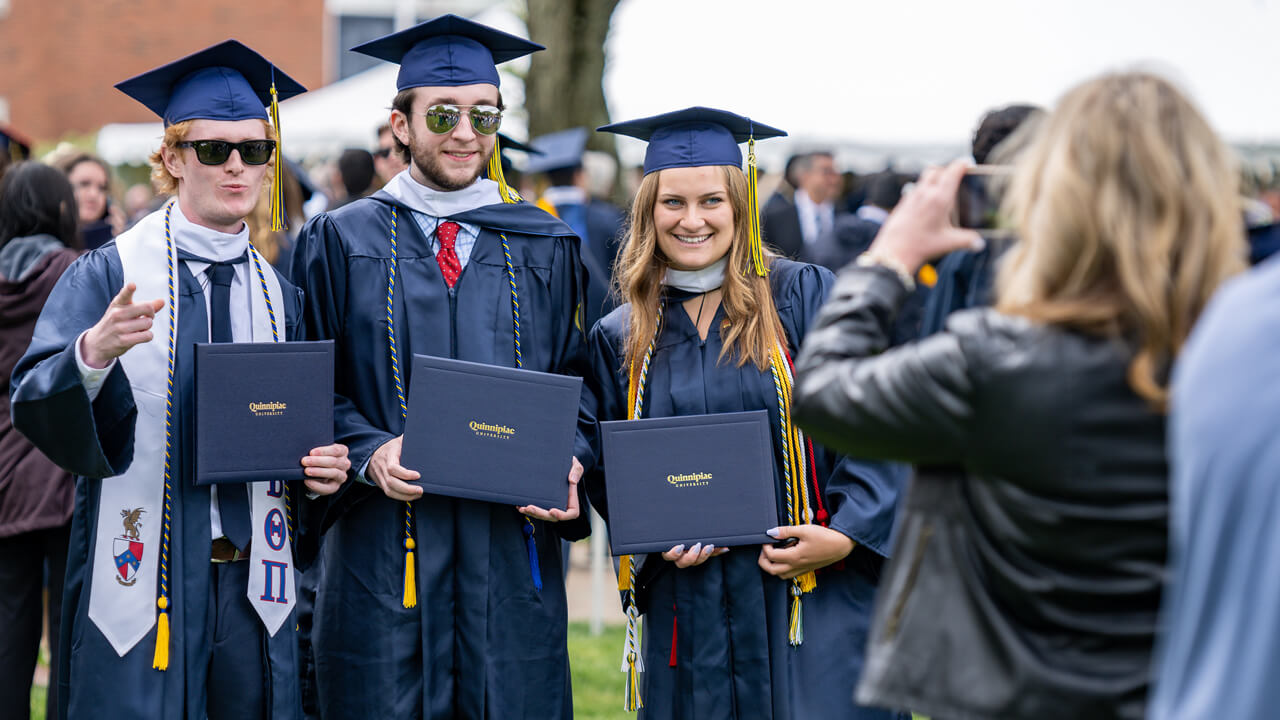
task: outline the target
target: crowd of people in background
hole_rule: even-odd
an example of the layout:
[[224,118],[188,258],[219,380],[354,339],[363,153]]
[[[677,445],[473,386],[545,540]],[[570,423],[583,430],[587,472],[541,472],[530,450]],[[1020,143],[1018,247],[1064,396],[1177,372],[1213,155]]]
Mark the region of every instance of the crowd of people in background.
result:
[[[290,338],[335,340],[339,359],[336,450],[317,448],[330,482],[307,487],[327,497],[326,538],[300,581],[298,627],[299,716],[355,717],[369,709],[537,717],[539,702],[570,718],[561,545],[589,533],[577,503],[609,513],[596,422],[767,409],[772,433],[795,439],[775,457],[777,477],[812,477],[816,515],[798,510],[759,553],[680,545],[619,576],[628,613],[646,612],[643,651],[631,645],[628,703],[650,718],[758,717],[1143,718],[1266,717],[1280,701],[1273,682],[1280,615],[1272,608],[1276,493],[1270,427],[1280,409],[1270,385],[1275,263],[1236,278],[1280,249],[1280,179],[1249,174],[1174,84],[1148,73],[1107,74],[1075,86],[1053,109],[1011,103],[977,119],[967,160],[941,168],[848,171],[833,149],[812,148],[791,156],[754,207],[755,166],[743,170],[739,143],[786,133],[729,112],[695,108],[600,128],[647,141],[645,166],[620,170],[613,156],[588,149],[591,128],[574,128],[520,142],[485,126],[478,109],[501,103],[489,50],[455,69],[470,80],[440,81],[438,42],[487,47],[496,30],[426,22],[390,50],[374,45],[367,53],[403,64],[391,122],[370,133],[370,144],[308,167],[279,156],[278,175],[231,222],[276,274],[261,287]],[[24,382],[29,406],[82,419],[83,445],[115,462],[126,443],[103,414],[132,404],[82,363],[90,330],[62,325],[54,313],[106,322],[113,308],[156,316],[130,300],[113,240],[140,238],[195,185],[175,159],[189,142],[168,132],[145,183],[79,147],[59,146],[37,160],[22,136],[0,127],[0,584],[0,716],[25,705],[45,623],[56,688],[73,628],[60,628],[68,552],[92,542],[73,533],[73,510],[99,501],[68,472],[101,460],[54,463],[13,426],[10,399]],[[514,366],[586,377],[582,416],[567,484],[572,512],[419,500],[399,462],[403,408],[386,402],[400,385],[396,324],[436,354],[505,365],[514,340]],[[502,161],[442,171],[429,156],[457,132]],[[423,128],[422,99],[438,84],[471,99],[446,129]],[[441,283],[442,313],[392,313],[407,276],[410,294]],[[374,591],[412,562],[439,593],[414,595],[405,569],[403,597]],[[276,132],[264,119],[265,136],[231,144],[220,162],[187,160],[198,173],[239,159],[264,174],[247,146]],[[28,409],[26,433],[55,446],[53,422]],[[58,389],[64,370],[87,388],[66,411]],[[261,640],[261,667],[271,669],[288,633]],[[466,625],[479,637],[435,644],[430,633]],[[244,122],[203,108],[175,123]],[[172,675],[164,708],[194,702]],[[493,299],[510,293],[514,316],[494,318]],[[810,637],[798,643],[796,614],[804,596]],[[504,665],[517,635],[530,662]],[[281,196],[286,223],[273,222],[272,192]],[[417,555],[410,527],[434,538]],[[292,702],[268,687],[260,705]],[[266,116],[250,89],[247,118]],[[59,717],[58,692],[48,693],[48,718]],[[539,601],[519,600],[530,575]],[[488,573],[460,581],[462,565]],[[418,241],[423,256],[395,254]],[[515,37],[521,55],[541,47]]]

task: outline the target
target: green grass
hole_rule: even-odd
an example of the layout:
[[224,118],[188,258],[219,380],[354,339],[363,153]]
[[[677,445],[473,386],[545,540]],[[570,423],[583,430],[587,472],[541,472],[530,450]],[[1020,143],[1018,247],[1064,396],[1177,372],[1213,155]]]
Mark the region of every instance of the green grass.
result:
[[[569,631],[569,650],[571,661],[575,709],[575,719],[580,720],[621,720],[635,716],[622,710],[623,688],[623,675],[618,669],[624,631],[622,626],[607,627],[599,637],[591,637],[586,623],[571,623]],[[31,720],[45,720],[46,687],[33,686],[31,697]],[[40,662],[48,662],[43,656]]]
[[576,622],[569,625],[568,644],[572,675],[575,720],[622,720],[635,717],[634,713],[628,713],[622,709],[624,685],[624,676],[619,670],[625,628],[621,626],[607,626],[601,636],[591,637],[586,623]]
[[46,688],[42,686],[33,685],[31,696],[31,720],[45,720],[46,700]]
[[[591,637],[586,623],[570,623],[568,641],[574,699],[575,720],[634,720],[635,714],[622,710],[624,677],[619,670],[622,644],[625,630],[624,626],[610,626],[598,637]],[[913,715],[914,720],[928,720],[925,716]]]
[[[576,622],[569,625],[568,641],[574,698],[575,720],[625,720],[636,717],[622,709],[624,677],[619,668],[624,631],[623,626],[607,626],[601,636],[591,637],[586,623]],[[45,720],[45,706],[46,688],[34,685],[31,698],[32,720]]]

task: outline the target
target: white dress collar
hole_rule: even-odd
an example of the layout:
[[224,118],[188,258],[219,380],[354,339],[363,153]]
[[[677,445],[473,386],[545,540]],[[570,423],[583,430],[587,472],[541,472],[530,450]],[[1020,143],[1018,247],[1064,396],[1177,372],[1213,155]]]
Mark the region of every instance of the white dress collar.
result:
[[719,288],[723,283],[724,274],[728,259],[728,253],[716,262],[698,270],[686,271],[668,268],[664,277],[663,284],[682,290],[697,293],[705,293]]
[[480,178],[468,187],[455,191],[440,191],[424,186],[412,178],[410,169],[406,169],[394,177],[383,189],[390,196],[411,209],[433,217],[446,218],[488,205],[497,204],[502,202],[497,183],[486,178]]
[[239,257],[246,252],[249,244],[249,231],[247,223],[242,223],[241,229],[235,233],[225,233],[196,224],[187,218],[176,199],[175,206],[171,215],[171,235],[178,248],[198,257],[214,261],[228,261]]

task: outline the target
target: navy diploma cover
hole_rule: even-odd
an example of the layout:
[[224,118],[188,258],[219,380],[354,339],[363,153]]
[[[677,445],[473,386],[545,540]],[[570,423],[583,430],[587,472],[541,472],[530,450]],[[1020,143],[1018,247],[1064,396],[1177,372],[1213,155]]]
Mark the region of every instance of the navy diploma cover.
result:
[[581,378],[415,354],[401,457],[402,466],[422,473],[420,481],[413,481],[428,493],[521,506],[531,504],[547,509],[567,507],[568,484],[581,392]]
[[608,527],[613,555],[666,551],[683,543],[687,548],[697,542],[725,546],[773,543],[766,531],[779,524],[767,411],[758,411],[601,422],[609,515]]
[[195,344],[195,484],[301,480],[306,477],[300,460],[314,448],[332,444],[334,436],[333,409],[334,345],[333,341]]

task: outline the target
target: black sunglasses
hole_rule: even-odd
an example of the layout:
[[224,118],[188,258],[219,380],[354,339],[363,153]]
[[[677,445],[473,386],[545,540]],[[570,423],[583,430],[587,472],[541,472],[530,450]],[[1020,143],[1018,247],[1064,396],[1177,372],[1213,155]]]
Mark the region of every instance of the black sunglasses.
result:
[[391,148],[380,148],[372,153],[373,157],[381,159],[389,158],[391,152]]
[[200,140],[179,142],[176,147],[188,147],[194,149],[199,162],[206,165],[221,165],[228,160],[233,149],[238,151],[243,162],[248,165],[263,165],[269,161],[276,146],[275,140],[264,139],[244,141],[237,143],[220,140]]

